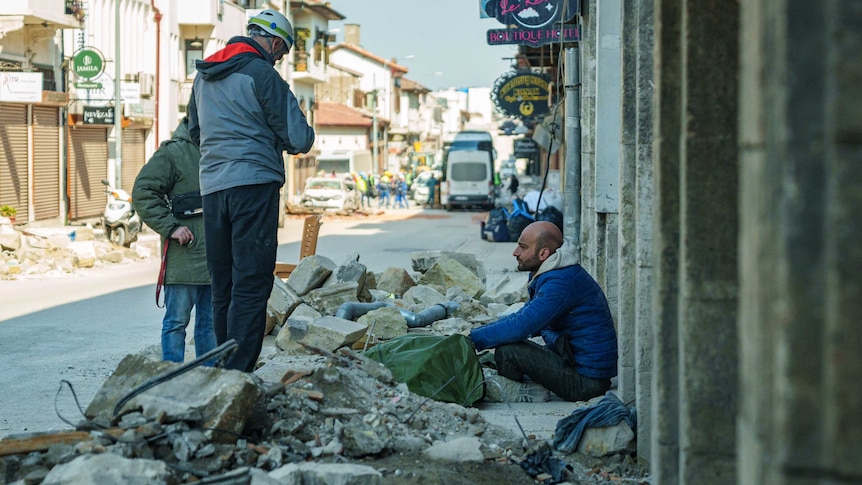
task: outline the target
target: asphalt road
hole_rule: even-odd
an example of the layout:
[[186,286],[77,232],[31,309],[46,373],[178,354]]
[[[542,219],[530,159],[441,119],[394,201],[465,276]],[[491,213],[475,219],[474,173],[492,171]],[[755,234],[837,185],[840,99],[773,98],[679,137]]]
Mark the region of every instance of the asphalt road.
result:
[[[0,281],[0,294],[4,295],[0,308],[0,437],[12,434],[70,428],[57,414],[74,423],[82,419],[68,387],[61,387],[61,380],[68,380],[72,384],[82,407],[86,406],[123,357],[149,347],[159,353],[160,324],[163,313],[154,303],[158,260],[149,261],[119,264],[79,272],[62,278]],[[513,243],[491,243],[480,240],[479,221],[484,219],[484,212],[450,212],[412,208],[407,210],[392,210],[383,215],[343,217],[325,216],[319,235],[317,253],[328,257],[339,265],[355,254],[372,271],[379,272],[391,266],[410,269],[411,252],[438,249],[474,253],[489,268],[489,284],[502,271],[514,271]],[[290,262],[298,260],[302,218],[290,216],[279,233],[279,261]]]

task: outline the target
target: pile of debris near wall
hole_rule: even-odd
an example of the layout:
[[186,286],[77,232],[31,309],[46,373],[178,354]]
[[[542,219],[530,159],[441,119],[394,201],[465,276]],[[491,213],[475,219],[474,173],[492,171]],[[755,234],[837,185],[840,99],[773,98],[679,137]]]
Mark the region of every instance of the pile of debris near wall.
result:
[[[84,412],[86,417],[73,431],[0,440],[0,477],[3,483],[126,483],[145,478],[147,483],[183,483],[232,474],[256,475],[260,473],[280,479],[317,476],[321,483],[377,483],[382,474],[372,467],[348,462],[401,453],[454,454],[461,460],[504,460],[524,453],[524,437],[486,423],[475,409],[439,402],[412,393],[383,366],[347,348],[354,344],[373,345],[373,341],[408,333],[407,319],[401,318],[400,328],[392,322],[401,314],[390,305],[361,315],[358,322],[334,317],[339,307],[348,302],[395,301],[418,313],[448,299],[439,291],[449,287],[450,297],[464,300],[464,309],[424,329],[444,332],[447,327],[468,329],[468,317],[487,323],[492,317],[480,304],[471,305],[468,299],[484,293],[481,265],[470,255],[431,253],[415,257],[416,265],[426,265],[427,284],[417,285],[410,273],[393,267],[376,276],[354,259],[339,267],[323,256],[306,257],[286,280],[275,278],[268,313],[268,323],[278,350],[270,347],[260,364],[259,373],[249,374],[209,367],[194,367],[139,394],[117,409],[117,403],[139,385],[175,370],[179,365],[155,360],[143,353],[125,357]],[[326,467],[307,467],[307,462],[335,460]],[[365,335],[370,326],[375,327],[374,335]],[[454,258],[464,259],[470,270]],[[331,481],[326,476],[343,478]]]
[[158,239],[139,240],[131,249],[111,244],[101,234],[97,236],[93,228],[86,226],[68,226],[60,228],[22,228],[11,224],[7,218],[0,217],[0,280],[11,280],[28,277],[46,277],[72,274],[78,271],[127,262],[145,260],[158,255]]
[[[268,336],[255,374],[159,361],[147,352],[127,356],[99,390],[73,431],[16,436],[0,440],[0,483],[54,484],[175,483],[288,483],[292,484],[469,483],[533,483],[521,465],[542,446],[508,429],[487,423],[477,409],[437,401],[411,392],[405,384],[394,381],[391,370],[364,356],[360,350],[403,335],[420,332],[441,335],[462,334],[519,307],[527,296],[523,281],[512,281],[506,276],[486,289],[485,271],[473,255],[440,251],[413,253],[411,271],[392,267],[379,274],[368,271],[355,255],[340,265],[320,255],[305,257],[287,279],[275,278],[267,312]],[[612,477],[644,475],[628,455],[619,455]],[[610,476],[600,463],[580,477],[598,483]],[[409,481],[410,467],[432,468],[431,472]],[[397,467],[374,464],[402,456],[409,457]],[[534,475],[538,483],[557,483],[549,473]],[[458,468],[465,464],[478,464],[473,468]]]

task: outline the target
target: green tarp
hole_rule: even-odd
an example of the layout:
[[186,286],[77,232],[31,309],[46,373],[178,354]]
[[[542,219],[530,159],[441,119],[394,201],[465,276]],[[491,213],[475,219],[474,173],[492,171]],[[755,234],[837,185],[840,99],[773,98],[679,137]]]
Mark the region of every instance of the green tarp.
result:
[[483,396],[483,374],[473,345],[467,336],[458,334],[447,336],[421,335],[412,335],[408,334],[382,343],[366,351],[366,355],[372,359],[381,363],[391,371],[396,381],[405,383],[411,392],[440,401],[470,406]]

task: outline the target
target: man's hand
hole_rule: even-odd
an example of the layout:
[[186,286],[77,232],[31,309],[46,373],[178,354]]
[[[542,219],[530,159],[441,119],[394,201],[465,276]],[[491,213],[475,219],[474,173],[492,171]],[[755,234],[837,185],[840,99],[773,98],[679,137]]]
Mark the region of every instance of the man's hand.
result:
[[192,243],[194,240],[194,235],[188,227],[184,226],[181,226],[174,230],[170,237],[178,241],[182,245],[186,245]]

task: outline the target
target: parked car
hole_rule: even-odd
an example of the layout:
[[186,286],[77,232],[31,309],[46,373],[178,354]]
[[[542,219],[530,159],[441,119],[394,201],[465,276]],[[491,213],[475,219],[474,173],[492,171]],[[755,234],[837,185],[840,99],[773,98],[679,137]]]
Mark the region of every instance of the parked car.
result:
[[441,178],[441,172],[438,170],[427,170],[418,174],[412,185],[413,200],[418,205],[422,205],[427,202],[429,195],[429,187],[427,186],[427,182],[433,173],[438,182]]
[[324,177],[311,177],[306,180],[305,187],[301,197],[301,203],[304,207],[353,211],[359,209],[361,205],[361,195],[357,190],[354,181],[342,178]]

